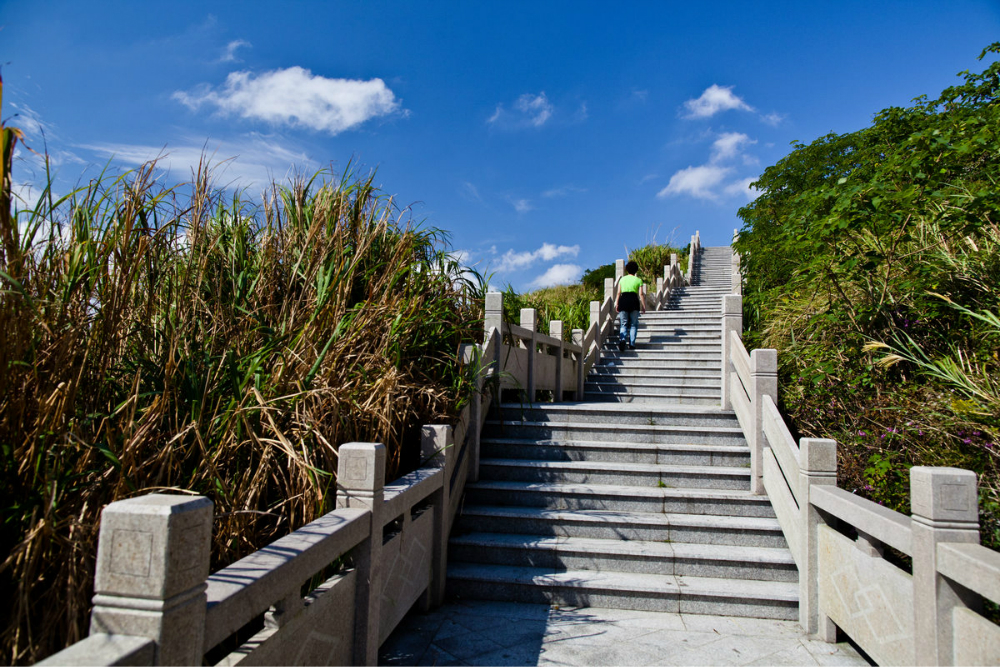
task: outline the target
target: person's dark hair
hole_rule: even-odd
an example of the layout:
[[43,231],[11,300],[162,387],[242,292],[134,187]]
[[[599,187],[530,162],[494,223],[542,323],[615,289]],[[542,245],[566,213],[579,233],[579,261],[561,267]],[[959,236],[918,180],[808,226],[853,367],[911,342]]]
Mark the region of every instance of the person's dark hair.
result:
[[633,275],[637,273],[638,269],[638,265],[636,261],[630,260],[625,267],[627,273]]

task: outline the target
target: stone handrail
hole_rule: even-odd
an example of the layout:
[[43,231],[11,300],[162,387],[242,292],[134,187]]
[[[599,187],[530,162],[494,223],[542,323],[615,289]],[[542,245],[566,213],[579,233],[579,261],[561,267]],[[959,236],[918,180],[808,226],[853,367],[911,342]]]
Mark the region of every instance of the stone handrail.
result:
[[701,250],[700,231],[696,231],[695,235],[692,236],[689,248],[689,254],[688,269],[686,277],[686,283],[689,285],[693,284],[695,261]]
[[[777,408],[777,355],[775,350],[746,350],[742,343],[742,299],[738,293],[723,298],[723,408],[734,410],[750,447],[752,491],[768,495],[799,571],[799,621],[805,631],[832,643],[839,627],[877,663],[885,665],[936,664],[997,664],[1000,659],[1000,628],[979,613],[984,598],[1000,604],[1000,554],[979,545],[977,477],[974,472],[952,468],[912,467],[910,473],[911,517],[901,514],[837,487],[837,443],[831,439],[801,438],[797,444]],[[910,572],[900,565],[898,559],[884,557],[887,546],[911,558]]]
[[667,306],[674,290],[684,287],[686,280],[679,267],[676,253],[671,254],[670,263],[663,267],[663,276],[656,279],[656,291],[647,297],[647,306],[649,310],[664,310]]

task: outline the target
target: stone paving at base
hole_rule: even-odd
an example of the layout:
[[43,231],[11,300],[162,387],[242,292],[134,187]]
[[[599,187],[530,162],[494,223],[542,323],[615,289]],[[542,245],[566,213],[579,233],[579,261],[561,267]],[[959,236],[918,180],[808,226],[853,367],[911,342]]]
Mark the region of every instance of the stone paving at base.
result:
[[412,611],[382,646],[379,658],[380,665],[820,665],[869,665],[849,644],[828,644],[805,637],[796,622],[742,618],[591,608],[560,608],[553,606],[518,603],[453,600],[427,615]]

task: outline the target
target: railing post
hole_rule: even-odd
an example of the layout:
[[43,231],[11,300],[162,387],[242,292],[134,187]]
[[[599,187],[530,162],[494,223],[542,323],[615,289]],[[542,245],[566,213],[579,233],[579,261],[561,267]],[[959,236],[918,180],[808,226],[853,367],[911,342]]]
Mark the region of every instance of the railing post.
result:
[[615,279],[610,278],[606,278],[604,282],[604,297],[602,303],[614,298],[614,290],[616,283]]
[[526,341],[528,350],[527,359],[528,361],[526,390],[528,403],[534,403],[535,399],[535,377],[536,359],[537,353],[535,335],[537,327],[537,314],[535,309],[529,308],[525,308],[520,310],[520,326],[531,331],[531,336],[530,340]]
[[763,433],[763,396],[768,395],[777,404],[777,352],[773,349],[756,349],[750,354],[751,394],[751,431],[748,436],[751,453],[751,493],[758,495],[766,493],[763,484],[763,448],[765,437]]
[[484,312],[484,328],[487,335],[491,329],[495,328],[502,332],[503,304],[503,295],[499,292],[488,292],[485,297]]
[[337,508],[369,508],[371,519],[369,537],[354,549],[357,572],[355,603],[354,664],[377,665],[379,642],[381,584],[381,551],[384,522],[382,514],[386,457],[386,449],[383,444],[369,443],[346,443],[339,446]]
[[657,277],[656,282],[656,287],[657,301],[653,309],[659,311],[657,310],[662,310],[662,305],[665,300],[666,296],[664,292],[664,277]]
[[424,425],[421,432],[421,458],[429,461],[428,466],[441,467],[443,476],[441,489],[435,493],[432,501],[435,505],[433,539],[433,549],[431,559],[431,578],[426,595],[425,606],[431,608],[439,606],[445,599],[447,562],[447,544],[450,530],[449,519],[451,474],[454,468],[455,452],[453,428],[447,425]]
[[615,259],[615,273],[614,286],[618,286],[618,283],[625,274],[625,259]]
[[800,456],[799,487],[802,492],[800,503],[801,546],[803,553],[799,554],[799,623],[807,635],[818,635],[823,641],[835,642],[835,627],[832,621],[820,612],[818,600],[818,572],[819,550],[818,540],[819,528],[824,522],[818,510],[810,504],[811,492],[813,485],[837,486],[837,460],[836,443],[833,439],[801,438],[799,448]]
[[722,329],[721,327],[722,343],[721,406],[723,410],[732,410],[730,381],[732,352],[731,331],[741,335],[742,331],[742,297],[735,295],[723,296]]
[[740,255],[734,250],[732,255],[731,266],[731,292],[734,294],[742,294],[742,286],[741,263]]
[[154,665],[202,664],[203,660],[207,578],[209,574],[213,505],[209,499],[198,496],[151,494],[111,503],[102,511],[94,586],[93,610],[91,615],[90,634],[105,633],[149,638],[155,642]]
[[557,403],[562,401],[563,386],[562,382],[563,374],[563,322],[558,320],[552,320],[549,326],[549,336],[557,339],[560,343],[556,347],[556,366],[555,377],[556,386],[554,393],[554,399]]
[[[485,332],[483,346],[472,344],[463,346],[463,362],[476,364],[473,385],[473,392],[469,406],[469,421],[467,431],[468,461],[468,481],[474,482],[478,481],[482,417],[482,403],[484,380],[484,375],[488,364],[492,364],[493,360],[487,360],[484,356],[492,329]],[[464,353],[468,349],[468,356]]]
[[590,301],[590,313],[589,326],[593,328],[596,324],[595,335],[595,344],[598,354],[603,344],[603,338],[601,326],[601,316],[602,302],[594,301]]
[[578,356],[576,386],[574,401],[583,401],[587,351],[583,347],[585,332],[581,329],[572,329],[572,340],[575,345],[580,346],[581,350]]
[[956,468],[915,466],[910,469],[912,524],[912,559],[915,654],[918,665],[951,665],[953,661],[953,631],[952,612],[955,606],[976,606],[976,600],[964,598],[962,590],[937,573],[937,544],[943,542],[979,544],[977,476],[973,472]]

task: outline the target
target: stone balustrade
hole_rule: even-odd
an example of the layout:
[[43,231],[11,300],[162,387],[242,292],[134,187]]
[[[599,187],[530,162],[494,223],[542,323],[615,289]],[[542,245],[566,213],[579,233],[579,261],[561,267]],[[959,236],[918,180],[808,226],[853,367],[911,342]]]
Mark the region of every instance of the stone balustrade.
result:
[[[913,467],[910,472],[911,516],[906,516],[836,487],[837,455],[835,440],[803,438],[796,443],[777,408],[777,354],[775,350],[746,350],[740,338],[742,327],[742,299],[738,292],[723,300],[723,408],[734,410],[750,446],[753,493],[767,493],[799,571],[799,619],[804,631],[832,642],[839,627],[879,665],[963,665],[1000,664],[1000,628],[979,613],[984,599],[1000,605],[1000,554],[979,544],[977,478],[974,472],[951,468]],[[897,558],[885,558],[886,546],[910,558],[909,569]]]

